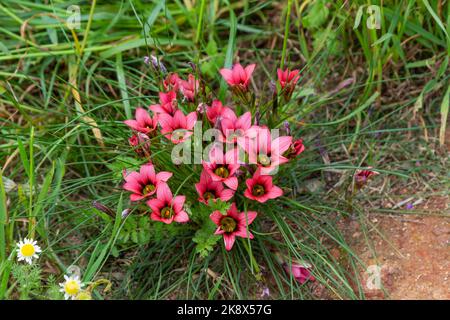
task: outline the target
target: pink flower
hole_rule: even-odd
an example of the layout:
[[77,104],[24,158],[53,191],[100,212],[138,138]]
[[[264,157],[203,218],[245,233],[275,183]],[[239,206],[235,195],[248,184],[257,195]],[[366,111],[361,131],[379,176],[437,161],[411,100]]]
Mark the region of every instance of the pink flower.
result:
[[247,188],[244,193],[245,197],[263,203],[270,199],[274,199],[281,196],[283,193],[282,189],[278,187],[273,185],[272,181],[272,177],[267,175],[261,175],[259,168],[251,179],[247,179],[246,182]]
[[151,105],[149,108],[151,110],[155,113],[162,114],[174,115],[175,111],[177,111],[177,107],[176,92],[174,91],[170,91],[166,93],[160,92],[159,94],[160,100],[160,104]]
[[230,117],[225,117],[221,119],[221,127],[223,136],[221,141],[228,143],[236,143],[239,138],[244,137],[247,131],[251,126],[251,113],[247,112],[238,118],[235,116],[234,112],[228,116]]
[[137,201],[152,196],[156,192],[161,185],[166,183],[168,179],[172,176],[172,173],[163,171],[156,174],[153,164],[147,164],[140,167],[140,172],[132,172],[125,177],[126,182],[123,186],[124,189],[133,193],[129,196],[131,201]]
[[284,154],[287,158],[292,159],[296,157],[300,154],[305,150],[305,148],[303,144],[303,140],[302,139],[298,139],[298,140],[292,142],[292,143],[288,150]]
[[177,110],[172,117],[168,114],[159,114],[158,120],[162,128],[161,133],[163,134],[174,143],[177,144],[183,142],[187,139],[193,134],[190,130],[192,130],[197,120],[197,115],[194,111],[185,116],[181,110]]
[[292,142],[292,136],[283,136],[273,139],[268,128],[264,127],[252,126],[247,132],[246,137],[238,139],[238,144],[249,154],[249,163],[256,164],[261,168],[261,175],[269,175],[281,164],[288,162],[288,159],[282,155],[290,146]]
[[210,215],[210,219],[218,226],[217,230],[215,232],[216,235],[223,235],[226,250],[228,251],[231,250],[234,244],[236,236],[244,238],[248,238],[253,239],[253,236],[247,228],[254,220],[257,216],[257,212],[253,211],[241,212],[239,213],[234,202],[232,204],[226,215],[224,215],[219,211],[215,211]]
[[197,94],[199,86],[199,82],[195,77],[194,75],[190,74],[188,76],[188,81],[182,80],[179,81],[179,87],[181,92],[188,101],[194,101],[195,95]]
[[287,273],[292,274],[292,275],[295,279],[297,281],[301,284],[302,284],[309,280],[311,281],[315,281],[315,278],[311,273],[309,269],[311,269],[311,265],[307,264],[292,264],[291,268],[288,267],[290,266],[286,263],[285,262],[284,267]]
[[357,170],[354,177],[355,178],[356,186],[360,188],[364,186],[370,178],[374,176],[380,174],[376,171],[371,170],[372,168],[373,167],[369,167],[369,169],[365,170]]
[[226,189],[221,182],[213,181],[210,176],[206,171],[202,171],[200,178],[200,182],[194,185],[199,195],[199,201],[207,205],[209,200],[216,201],[217,198],[223,201],[229,201],[233,196],[235,191],[230,189]]
[[206,108],[206,114],[209,121],[213,124],[215,124],[217,119],[220,117],[221,118],[236,117],[233,111],[233,110],[228,107],[222,105],[222,102],[218,100],[214,100],[211,106]]
[[138,132],[138,134],[133,136],[128,139],[130,146],[132,146],[137,155],[141,157],[148,156],[150,156],[150,149],[151,141],[149,137],[145,134]]
[[299,70],[294,70],[290,71],[287,67],[286,70],[277,69],[278,80],[283,90],[286,87],[295,87],[295,86],[298,81],[300,77],[299,72]]
[[180,195],[175,197],[173,197],[172,193],[167,184],[162,184],[157,190],[157,199],[152,199],[147,201],[147,205],[152,209],[151,218],[152,220],[159,221],[169,224],[173,222],[173,221],[183,223],[189,221],[189,217],[187,213],[183,210],[183,206],[185,201],[185,196]]
[[156,129],[157,123],[157,118],[156,116],[152,119],[148,112],[145,109],[141,108],[137,108],[135,114],[135,120],[125,120],[124,122],[127,126],[136,131],[143,133],[148,134],[152,132]]
[[172,90],[176,93],[179,89],[179,83],[180,79],[177,73],[170,73],[163,82],[164,89],[167,91]]
[[210,152],[209,157],[209,162],[203,161],[203,167],[205,171],[209,174],[212,180],[218,182],[222,182],[232,190],[236,190],[238,186],[238,180],[235,174],[238,169],[241,165],[235,160],[237,159],[234,150],[231,150],[224,155],[222,151],[217,148],[213,148]]
[[247,89],[252,74],[256,66],[255,64],[248,65],[245,69],[238,63],[229,69],[224,68],[219,71],[227,83],[232,87],[237,86],[243,89]]
[[133,136],[128,139],[130,146],[135,147],[139,145],[139,141],[137,136],[135,135],[131,135]]

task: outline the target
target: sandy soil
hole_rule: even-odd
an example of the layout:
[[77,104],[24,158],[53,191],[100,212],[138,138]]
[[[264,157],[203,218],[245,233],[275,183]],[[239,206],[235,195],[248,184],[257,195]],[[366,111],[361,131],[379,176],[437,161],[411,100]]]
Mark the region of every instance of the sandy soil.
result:
[[[450,299],[450,217],[439,215],[391,215],[371,214],[368,219],[373,223],[373,228],[369,232],[369,236],[373,245],[372,251],[367,244],[358,223],[354,221],[348,225],[346,229],[351,245],[367,266],[373,265],[381,267],[380,276],[383,289],[377,289],[374,275],[377,271],[375,267],[368,273],[362,270],[361,275],[364,284],[369,283],[369,287],[365,286],[366,299]],[[424,204],[420,209],[435,212],[448,213],[449,197],[434,197]]]

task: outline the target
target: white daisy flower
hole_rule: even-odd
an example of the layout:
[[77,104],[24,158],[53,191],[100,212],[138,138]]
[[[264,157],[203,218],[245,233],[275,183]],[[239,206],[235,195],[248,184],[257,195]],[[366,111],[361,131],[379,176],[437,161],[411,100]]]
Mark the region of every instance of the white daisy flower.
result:
[[81,291],[84,285],[80,280],[78,276],[70,276],[64,275],[65,282],[59,284],[61,287],[60,292],[64,293],[64,296],[66,300],[70,299],[74,300]]
[[19,242],[17,245],[18,246],[17,251],[18,261],[23,261],[24,259],[27,263],[32,264],[32,260],[38,258],[39,256],[38,254],[42,251],[40,247],[36,244],[38,243],[32,239],[29,239],[25,238],[24,240]]

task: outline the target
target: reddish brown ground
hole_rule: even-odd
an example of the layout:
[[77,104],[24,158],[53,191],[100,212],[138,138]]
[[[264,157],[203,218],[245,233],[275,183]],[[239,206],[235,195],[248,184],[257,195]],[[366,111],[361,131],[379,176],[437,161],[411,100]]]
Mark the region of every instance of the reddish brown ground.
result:
[[[421,215],[379,214],[370,214],[369,221],[374,225],[368,233],[374,250],[370,250],[357,222],[349,223],[346,233],[352,246],[366,265],[381,265],[381,278],[385,291],[365,288],[365,294],[367,299],[450,299],[450,218],[448,210],[449,197],[433,197],[419,208],[423,213],[429,210],[430,214]],[[362,271],[361,276],[364,285],[369,275]]]

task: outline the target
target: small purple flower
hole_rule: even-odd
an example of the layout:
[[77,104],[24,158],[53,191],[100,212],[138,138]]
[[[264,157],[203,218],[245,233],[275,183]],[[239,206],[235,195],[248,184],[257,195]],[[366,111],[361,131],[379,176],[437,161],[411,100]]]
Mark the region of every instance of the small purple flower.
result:
[[200,103],[197,108],[197,110],[196,108],[197,113],[202,114],[206,113],[207,107],[208,106],[204,103]]
[[275,95],[276,91],[276,84],[273,80],[269,82],[269,88]]
[[289,135],[287,136],[291,135],[291,131],[289,122],[288,121],[284,121],[283,124],[284,130],[285,128],[286,135]]
[[150,57],[146,56],[144,58],[144,63],[148,65],[151,63],[154,68],[159,71],[166,75],[167,71],[167,70],[163,63],[156,57],[152,55]]
[[260,125],[261,114],[258,109],[255,113],[254,122],[255,125],[258,126]]
[[414,209],[414,205],[411,203],[407,203],[406,205],[406,209],[409,210],[410,210]]
[[261,294],[261,298],[268,297],[270,296],[270,291],[268,287],[264,287]]

